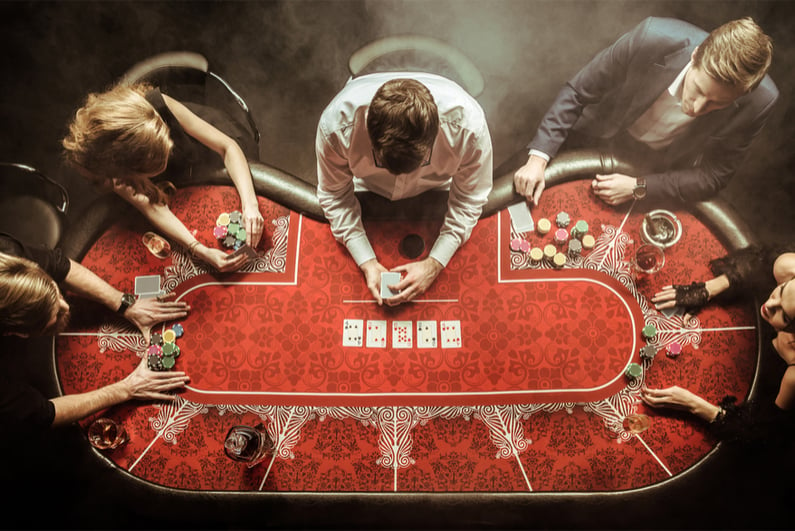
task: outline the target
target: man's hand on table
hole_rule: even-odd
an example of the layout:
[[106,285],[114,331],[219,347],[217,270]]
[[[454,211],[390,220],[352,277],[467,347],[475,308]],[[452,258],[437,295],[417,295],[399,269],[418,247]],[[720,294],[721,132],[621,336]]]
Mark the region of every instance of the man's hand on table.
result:
[[621,204],[633,199],[633,192],[636,185],[636,178],[622,174],[614,173],[606,175],[597,174],[591,183],[592,189],[597,197],[606,203],[613,206]]
[[139,299],[124,312],[124,317],[138,328],[142,333],[147,343],[150,338],[150,330],[155,324],[184,318],[187,314],[190,308],[185,302],[176,302],[166,300],[174,297],[175,293],[169,293],[154,299]]
[[400,282],[389,289],[400,290],[399,294],[384,301],[388,306],[395,306],[411,300],[423,294],[432,284],[439,274],[444,268],[442,264],[433,258],[429,257],[423,260],[402,265],[395,268],[391,271],[405,273]]
[[514,175],[514,184],[517,193],[523,196],[537,206],[545,186],[545,169],[548,162],[541,157],[531,155],[528,159],[527,163],[516,171]]
[[264,219],[260,212],[257,204],[242,207],[242,215],[244,227],[246,231],[246,243],[253,248],[257,246],[262,236],[264,228]]
[[118,383],[124,388],[127,399],[150,400],[165,400],[172,401],[177,397],[166,392],[182,388],[191,380],[184,372],[176,371],[153,371],[148,368],[146,355],[144,357],[133,372]]
[[385,267],[380,264],[376,258],[373,258],[361,264],[360,267],[364,275],[366,284],[369,289],[376,300],[379,306],[383,304],[383,300],[380,295],[381,277],[381,273],[389,271]]

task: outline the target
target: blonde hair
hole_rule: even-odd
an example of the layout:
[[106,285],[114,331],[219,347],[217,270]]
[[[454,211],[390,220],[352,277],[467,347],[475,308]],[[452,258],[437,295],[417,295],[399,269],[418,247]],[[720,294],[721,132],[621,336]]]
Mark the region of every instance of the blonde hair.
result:
[[703,69],[706,74],[716,80],[742,89],[747,93],[760,84],[771,64],[773,48],[772,40],[749,16],[726,23],[712,31],[698,48],[693,59],[694,66]]
[[108,188],[115,183],[131,186],[137,193],[145,194],[152,203],[162,204],[166,202],[166,195],[148,179],[134,178],[140,174],[155,174],[165,169],[173,146],[168,126],[154,108],[144,97],[153,88],[145,83],[130,86],[118,85],[103,93],[93,93],[88,96],[85,103],[76,113],[73,121],[69,126],[69,133],[62,141],[65,159],[95,184]]
[[53,279],[35,263],[27,259],[0,253],[0,328],[3,333],[16,333],[28,335],[36,335],[48,332],[47,328],[54,314],[58,311],[60,294]]

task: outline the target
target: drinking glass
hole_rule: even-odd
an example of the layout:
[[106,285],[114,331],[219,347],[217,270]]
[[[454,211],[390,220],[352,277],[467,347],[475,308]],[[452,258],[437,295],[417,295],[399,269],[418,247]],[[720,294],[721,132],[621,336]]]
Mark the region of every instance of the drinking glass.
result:
[[231,427],[224,442],[224,450],[227,456],[233,460],[246,463],[249,468],[253,467],[273,451],[274,445],[263,424],[260,424],[255,427],[244,425],[238,425]]
[[153,232],[146,232],[142,238],[142,242],[153,255],[161,259],[164,259],[169,257],[171,253],[171,247],[168,241]]
[[630,414],[623,419],[623,428],[627,431],[633,434],[638,434],[647,430],[650,425],[650,420],[648,416],[643,414],[639,414]]
[[661,248],[655,245],[646,243],[639,246],[635,249],[634,257],[632,263],[633,267],[637,273],[648,275],[658,272],[663,267],[665,260],[664,252]]
[[102,417],[97,419],[90,424],[87,434],[90,444],[94,447],[101,450],[113,449],[117,448],[123,444],[128,440],[126,431],[122,425],[111,419]]

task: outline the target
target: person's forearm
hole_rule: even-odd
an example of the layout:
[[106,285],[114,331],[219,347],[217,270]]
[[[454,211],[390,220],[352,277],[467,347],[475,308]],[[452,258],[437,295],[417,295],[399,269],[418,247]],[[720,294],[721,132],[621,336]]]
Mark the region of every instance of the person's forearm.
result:
[[93,391],[82,393],[57,397],[51,400],[55,407],[55,417],[53,421],[53,426],[60,426],[74,422],[107,408],[125,402],[131,398],[131,394],[123,382],[118,382]]
[[109,284],[94,273],[77,262],[70,260],[71,268],[64,281],[69,290],[83,297],[100,303],[114,311],[118,309],[121,303],[122,292]]
[[710,300],[729,289],[730,285],[730,282],[727,276],[724,274],[709,280],[705,282],[705,286],[709,295]]
[[259,207],[248,162],[241,148],[235,143],[226,149],[223,158],[226,169],[238,192],[241,202],[241,207],[257,210]]

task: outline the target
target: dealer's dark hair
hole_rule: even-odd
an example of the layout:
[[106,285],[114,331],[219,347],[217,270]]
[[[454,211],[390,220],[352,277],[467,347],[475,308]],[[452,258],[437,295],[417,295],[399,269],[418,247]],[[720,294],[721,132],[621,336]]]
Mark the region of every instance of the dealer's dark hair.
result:
[[432,95],[426,86],[416,80],[400,78],[391,80],[383,84],[376,92],[369,106],[366,123],[368,132],[377,162],[392,174],[409,173],[418,168],[429,154],[439,129],[439,121],[438,110]]

